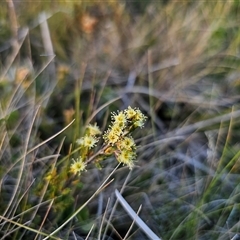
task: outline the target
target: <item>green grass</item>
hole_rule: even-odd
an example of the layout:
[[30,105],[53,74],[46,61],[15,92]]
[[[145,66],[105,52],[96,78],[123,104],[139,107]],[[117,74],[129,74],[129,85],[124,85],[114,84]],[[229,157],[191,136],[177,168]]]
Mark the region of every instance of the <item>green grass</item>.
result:
[[[240,164],[239,159],[239,119],[240,115],[239,100],[240,87],[239,74],[239,7],[240,1],[176,1],[122,2],[117,1],[93,2],[43,1],[33,6],[26,2],[18,2],[10,9],[11,1],[2,4],[0,11],[0,185],[0,239],[147,239],[146,226],[138,219],[131,219],[129,207],[123,208],[121,197],[115,194],[116,188],[142,220],[159,238],[168,240],[187,239],[235,239],[239,231],[240,210],[239,197]],[[101,137],[96,147],[89,150],[76,144],[76,140],[83,137],[89,123],[97,123],[103,134],[111,124],[111,112],[125,109],[129,106],[137,107],[148,117],[144,128],[136,129],[132,134],[137,146],[137,158],[133,170],[115,160],[119,153],[116,149],[108,148]],[[90,162],[80,176],[70,172],[72,160],[81,157]]]

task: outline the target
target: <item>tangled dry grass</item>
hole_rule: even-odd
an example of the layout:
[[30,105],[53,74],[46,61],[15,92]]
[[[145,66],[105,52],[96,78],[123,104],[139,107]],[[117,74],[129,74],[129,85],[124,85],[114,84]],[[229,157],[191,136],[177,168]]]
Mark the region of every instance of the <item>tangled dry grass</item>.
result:
[[[152,1],[139,3],[126,1],[92,2],[82,1],[78,2],[52,1],[30,5],[26,2],[13,2],[9,0],[0,8],[0,137],[0,219],[0,239],[145,239],[144,226],[132,224],[129,214],[118,204],[114,193],[117,188],[136,213],[141,205],[140,217],[160,239],[236,239],[239,229],[239,108],[239,11],[240,3],[236,1],[168,1],[164,2]],[[108,127],[110,112],[123,109],[129,106],[139,107],[149,118],[144,128],[134,133],[137,145],[137,164],[131,172],[124,165],[116,168],[114,157],[106,159],[99,170],[93,163],[74,183],[65,170],[70,163],[76,139],[81,138],[88,123],[96,121],[103,131]],[[45,179],[50,170],[56,167],[56,185],[48,184]],[[101,185],[107,178],[111,182]]]

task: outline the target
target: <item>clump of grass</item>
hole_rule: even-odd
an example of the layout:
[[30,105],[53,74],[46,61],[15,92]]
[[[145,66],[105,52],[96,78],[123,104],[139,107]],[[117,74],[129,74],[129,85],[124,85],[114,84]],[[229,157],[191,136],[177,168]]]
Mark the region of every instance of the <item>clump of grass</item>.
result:
[[[117,206],[114,192],[117,187],[136,213],[141,205],[141,217],[155,233],[165,239],[235,239],[239,230],[239,126],[239,76],[238,46],[239,42],[239,25],[237,21],[239,6],[238,2],[183,2],[169,1],[165,4],[154,1],[140,5],[134,9],[134,4],[112,1],[104,6],[100,3],[40,3],[30,8],[25,17],[21,11],[25,6],[23,2],[13,6],[9,0],[1,10],[1,19],[10,16],[11,27],[2,20],[1,42],[5,50],[1,52],[0,151],[1,160],[0,177],[0,234],[3,239],[39,239],[56,238],[65,239],[96,236],[100,239],[145,239],[143,228],[135,226],[127,213]],[[145,123],[147,127],[134,131],[136,127],[141,127]],[[120,164],[115,169],[116,161]],[[147,122],[144,115],[148,116]]]
[[[139,109],[129,108],[112,115],[112,126],[105,132],[102,145],[94,154],[93,149],[100,139],[99,135],[102,133],[96,124],[95,125],[87,124],[84,136],[76,140],[76,148],[70,148],[67,156],[63,157],[59,160],[60,153],[64,140],[60,144],[55,155],[51,149],[46,157],[39,157],[47,153],[47,149],[45,149],[45,144],[70,127],[73,123],[73,120],[63,129],[45,141],[37,143],[40,139],[34,136],[34,130],[38,121],[37,117],[40,111],[35,102],[35,96],[29,94],[34,86],[29,85],[23,89],[15,108],[9,114],[16,111],[18,113],[14,118],[15,122],[9,125],[9,116],[2,117],[2,132],[3,136],[2,145],[2,154],[9,152],[14,149],[16,156],[11,156],[6,163],[2,165],[1,186],[2,197],[1,206],[3,212],[1,216],[2,224],[2,233],[4,238],[8,236],[18,239],[22,237],[37,238],[38,236],[52,236],[58,232],[79,213],[88,202],[84,203],[78,210],[73,210],[78,206],[74,206],[74,192],[78,191],[82,187],[82,183],[79,177],[80,173],[86,170],[88,164],[93,162],[99,167],[102,161],[114,154],[119,163],[126,164],[131,170],[133,167],[133,161],[136,157],[136,145],[133,139],[130,135],[137,127],[143,127],[146,118]],[[24,145],[26,148],[16,151],[17,147],[10,142],[15,134],[20,138],[19,148]],[[15,100],[15,95],[4,103],[7,107],[2,109],[2,113],[10,111],[12,102]],[[63,221],[65,222],[55,230],[51,230],[54,224],[58,224]],[[24,139],[21,130],[28,126],[28,130]],[[105,185],[106,181],[90,198],[91,200]],[[45,224],[53,217],[55,218],[50,227]],[[8,179],[13,179],[9,187]],[[11,125],[16,126],[17,124],[18,128],[12,129]],[[22,98],[27,101],[20,102]],[[37,224],[40,228],[34,228]],[[23,117],[17,118],[18,114]],[[23,224],[26,220],[28,225]],[[28,105],[30,100],[30,110]],[[21,107],[17,105],[21,102]],[[11,163],[10,167],[7,166]],[[107,179],[112,175],[110,174]]]

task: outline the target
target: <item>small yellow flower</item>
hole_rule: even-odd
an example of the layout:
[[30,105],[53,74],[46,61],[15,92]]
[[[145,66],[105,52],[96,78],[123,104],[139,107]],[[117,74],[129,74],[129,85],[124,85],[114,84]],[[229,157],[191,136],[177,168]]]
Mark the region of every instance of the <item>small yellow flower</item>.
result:
[[136,153],[132,151],[124,150],[117,156],[117,160],[125,165],[126,165],[130,168],[128,169],[132,169],[134,165],[133,161],[136,157]]
[[147,117],[138,109],[136,111],[136,116],[134,118],[139,121],[146,121]]
[[120,111],[118,114],[114,113],[112,114],[112,118],[114,121],[114,123],[121,123],[125,124],[127,121],[126,117],[123,111]]
[[145,122],[147,118],[139,109],[136,109],[135,111],[136,113],[132,120],[134,127],[138,127],[142,128],[143,127]]
[[111,133],[112,132],[118,136],[121,136],[123,133],[121,125],[120,127],[119,124],[114,124],[111,129]]
[[96,122],[94,125],[90,124],[87,126],[87,129],[90,136],[94,136],[99,135],[102,133],[99,128],[96,124]]
[[90,149],[94,147],[98,141],[97,139],[92,136],[90,136],[86,135],[85,137],[84,135],[84,146],[88,147]]
[[115,122],[114,125],[114,127],[118,127],[122,129],[123,130],[126,126],[127,125],[123,122]]
[[143,128],[144,126],[144,121],[138,120],[133,123],[133,124],[136,129],[138,127]]
[[85,136],[79,139],[77,139],[76,143],[81,146],[84,147],[86,147],[90,149],[94,147],[98,141],[99,140],[95,138],[95,137],[87,135],[85,135]]
[[136,110],[132,108],[129,106],[128,105],[128,109],[125,110],[125,113],[128,119],[132,119],[136,114]]
[[104,139],[106,143],[113,145],[118,141],[119,137],[114,131],[110,130],[111,131],[107,131],[103,136]]
[[72,172],[75,176],[78,173],[79,176],[81,172],[85,170],[87,165],[85,164],[87,163],[84,163],[81,157],[77,158],[76,160],[72,159],[73,161],[73,162],[70,167],[70,172]]
[[125,137],[120,141],[119,142],[119,147],[122,151],[123,149],[130,150],[135,149],[136,146],[133,138],[131,137]]

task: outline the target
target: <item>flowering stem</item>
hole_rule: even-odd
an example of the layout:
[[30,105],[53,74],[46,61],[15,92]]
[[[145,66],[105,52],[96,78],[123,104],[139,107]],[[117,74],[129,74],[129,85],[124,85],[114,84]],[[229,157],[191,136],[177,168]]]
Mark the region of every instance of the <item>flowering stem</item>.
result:
[[101,154],[103,154],[106,149],[111,145],[108,144],[102,148],[96,153],[89,158],[86,162],[87,163],[89,163],[94,160],[94,158]]

